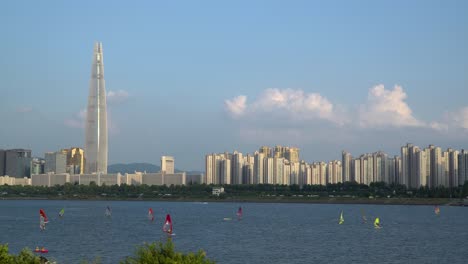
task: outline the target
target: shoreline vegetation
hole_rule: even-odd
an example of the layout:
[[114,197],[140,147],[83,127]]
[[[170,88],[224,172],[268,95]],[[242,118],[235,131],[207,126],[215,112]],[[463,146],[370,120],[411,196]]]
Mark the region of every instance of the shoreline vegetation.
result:
[[[146,243],[136,247],[134,255],[127,257],[118,263],[125,264],[150,263],[168,263],[191,264],[214,264],[215,262],[207,258],[205,251],[200,250],[195,253],[191,252],[187,253],[176,252],[174,245],[169,237],[165,243],[160,242]],[[47,264],[56,263],[56,261],[47,259],[46,257],[36,255],[28,248],[24,248],[16,255],[9,253],[8,244],[0,244],[0,263],[5,264]],[[84,260],[78,263],[85,264],[98,264],[102,262],[98,256],[96,259],[90,261]]]
[[235,199],[228,199],[210,198],[202,199],[186,197],[168,198],[118,198],[95,196],[91,196],[89,197],[70,198],[64,197],[6,197],[0,198],[0,200],[59,200],[70,201],[74,200],[79,201],[132,201],[139,202],[143,201],[166,202],[179,202],[214,203],[222,202],[231,203],[299,203],[322,204],[361,204],[384,205],[437,205],[462,206],[465,204],[458,199],[438,198],[373,198],[369,199],[363,198],[326,198],[306,199],[286,197],[288,198],[280,197],[276,198],[272,197],[268,198],[250,197],[246,197]]
[[93,182],[89,185],[80,185],[68,183],[49,187],[42,186],[0,185],[0,200],[88,200],[145,201],[207,202],[262,203],[302,203],[325,204],[371,204],[394,205],[451,205],[468,206],[468,180],[463,186],[452,188],[439,187],[435,188],[422,187],[418,189],[408,189],[404,186],[395,184],[389,185],[382,182],[367,185],[351,182],[323,185],[271,185],[267,184],[247,185],[222,185],[225,191],[218,195],[213,195],[212,189],[220,186],[201,184],[192,184],[179,186],[153,185],[128,185],[124,184],[108,186],[104,185],[98,186]]

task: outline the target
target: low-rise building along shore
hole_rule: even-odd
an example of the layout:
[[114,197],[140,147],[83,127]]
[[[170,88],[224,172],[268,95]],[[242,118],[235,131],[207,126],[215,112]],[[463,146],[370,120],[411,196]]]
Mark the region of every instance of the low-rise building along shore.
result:
[[[187,185],[187,176],[185,172],[179,173],[167,173],[163,172],[155,173],[136,172],[132,174],[127,173],[123,174],[118,173],[108,174],[99,173],[93,174],[77,174],[61,173],[57,174],[53,173],[39,174],[35,174],[31,175],[31,178],[18,178],[6,176],[0,176],[0,184],[15,185],[45,186],[49,187],[57,185],[63,185],[67,183],[89,185],[93,182],[99,186],[106,185],[119,185],[123,184],[132,185],[139,185],[143,184],[150,185]],[[202,183],[202,175],[197,176],[189,175],[190,180],[188,183]]]

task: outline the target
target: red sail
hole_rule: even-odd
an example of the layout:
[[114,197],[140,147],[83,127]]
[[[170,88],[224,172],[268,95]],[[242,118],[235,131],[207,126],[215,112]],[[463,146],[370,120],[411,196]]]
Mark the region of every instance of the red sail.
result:
[[165,222],[163,226],[163,231],[169,234],[172,234],[173,228],[171,218],[169,214],[168,215],[167,213]]
[[41,214],[39,215],[43,217],[45,222],[48,222],[48,219],[46,215],[44,210],[42,209],[40,209],[39,213]]

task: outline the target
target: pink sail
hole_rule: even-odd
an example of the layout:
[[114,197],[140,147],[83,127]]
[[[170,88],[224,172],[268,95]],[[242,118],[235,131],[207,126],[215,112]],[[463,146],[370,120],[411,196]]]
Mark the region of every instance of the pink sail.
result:
[[242,207],[239,207],[238,212],[237,210],[237,215],[238,219],[241,219],[242,218],[243,210],[242,212]]
[[149,208],[148,215],[148,219],[151,221],[155,220],[154,219],[154,214],[152,208]]
[[171,218],[169,214],[168,215],[167,213],[165,222],[163,226],[163,231],[167,233],[168,234],[172,234],[173,230],[173,227]]

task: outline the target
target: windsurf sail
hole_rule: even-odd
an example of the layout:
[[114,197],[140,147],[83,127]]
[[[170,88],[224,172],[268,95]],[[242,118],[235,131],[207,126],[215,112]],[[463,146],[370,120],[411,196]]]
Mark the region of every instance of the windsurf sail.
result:
[[339,219],[339,223],[340,225],[344,223],[343,211],[341,211],[340,218]]
[[377,217],[376,219],[375,217],[374,226],[376,228],[381,228],[380,221],[379,217]]
[[111,208],[108,206],[107,207],[105,213],[106,216],[110,217],[112,214]]
[[241,219],[243,214],[242,207],[239,207],[238,211],[237,212],[237,216],[239,220]]
[[151,221],[155,220],[154,219],[154,214],[152,208],[149,208],[148,213],[148,219]]
[[365,213],[363,209],[361,209],[361,215],[363,223],[366,223],[367,221],[367,219]]
[[439,206],[435,206],[434,211],[435,214],[438,215],[440,214],[440,210]]
[[59,213],[59,216],[62,217],[64,216],[64,212],[65,212],[63,207]]
[[45,230],[46,229],[46,225],[48,222],[48,220],[47,215],[46,215],[44,210],[42,209],[40,209],[39,211],[40,219],[39,217],[40,221],[40,228],[41,230]]
[[167,214],[166,217],[166,219],[162,229],[163,229],[164,232],[170,235],[171,235],[173,231],[173,227],[171,218],[170,214]]

